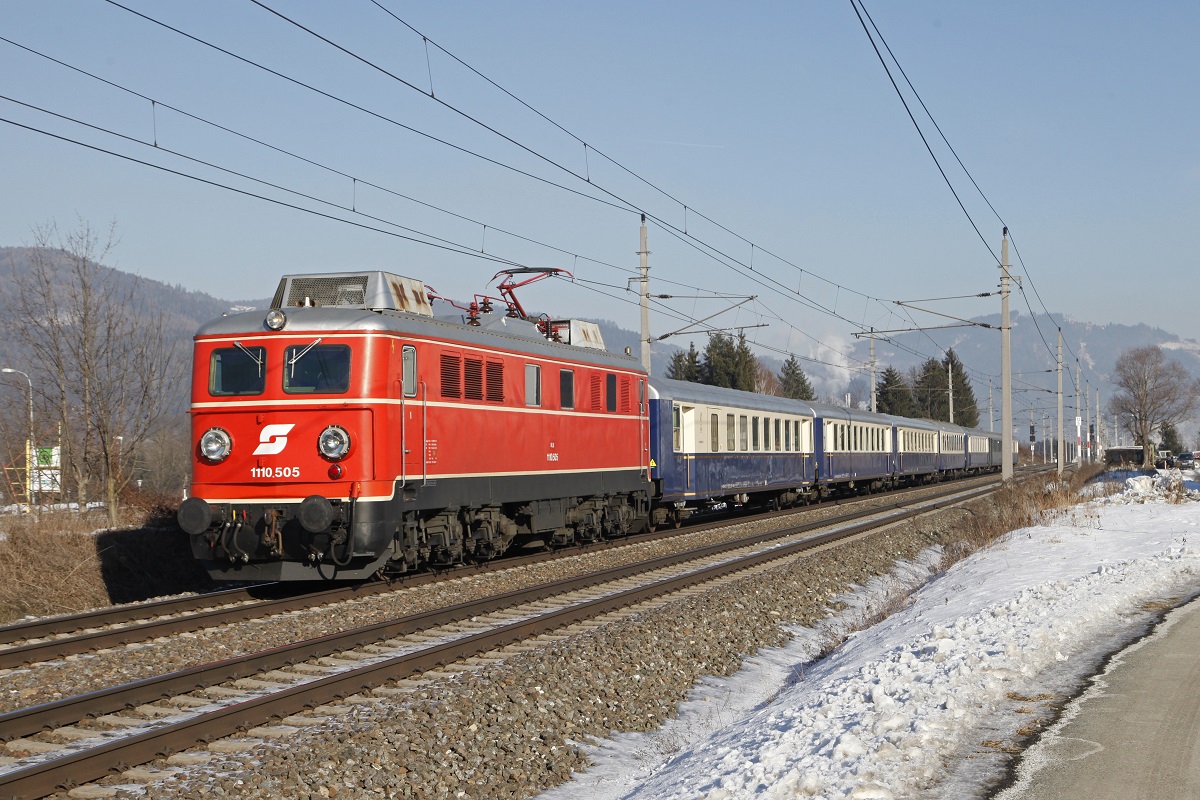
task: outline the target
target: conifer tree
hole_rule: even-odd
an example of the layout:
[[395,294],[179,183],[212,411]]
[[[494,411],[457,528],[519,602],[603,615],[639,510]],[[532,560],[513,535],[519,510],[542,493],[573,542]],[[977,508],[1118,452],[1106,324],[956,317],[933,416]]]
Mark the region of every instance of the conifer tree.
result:
[[[967,427],[978,427],[979,421],[979,411],[976,399],[964,366],[951,347],[947,352],[946,357],[942,361],[943,367],[948,369],[952,377],[953,385],[954,423]],[[947,419],[949,418],[947,400]]]
[[689,351],[685,352],[680,351],[673,354],[667,369],[666,377],[671,379],[695,382],[701,382],[702,372],[698,353],[693,342],[689,342]]
[[899,370],[890,366],[884,370],[876,390],[877,398],[877,408],[879,412],[898,416],[911,417],[916,416],[916,407],[911,386]]
[[711,333],[700,367],[700,383],[752,392],[755,391],[759,364],[757,358],[750,349],[744,333],[740,333],[736,340],[732,337],[721,333]]
[[948,393],[948,385],[946,369],[940,361],[934,358],[930,358],[917,369],[913,387],[913,395],[916,406],[916,416],[932,420],[949,421]]
[[718,333],[712,333],[705,348],[701,368],[701,383],[727,388],[734,388],[735,362],[735,350],[731,337]]
[[732,388],[753,392],[756,390],[759,364],[757,358],[749,347],[744,331],[740,331],[734,351],[734,383]]
[[1173,454],[1178,454],[1184,450],[1182,441],[1175,426],[1168,422],[1162,425],[1159,432],[1161,438],[1160,449],[1171,452]]
[[779,375],[782,396],[789,398],[810,401],[816,400],[816,394],[811,384],[794,355],[789,355],[788,359],[784,364]]

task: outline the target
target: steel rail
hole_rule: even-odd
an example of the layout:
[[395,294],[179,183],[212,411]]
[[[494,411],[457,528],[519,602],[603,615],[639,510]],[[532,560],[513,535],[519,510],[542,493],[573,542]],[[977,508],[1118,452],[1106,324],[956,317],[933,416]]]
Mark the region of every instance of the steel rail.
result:
[[[268,584],[129,606],[120,606],[0,627],[0,669],[9,669],[95,650],[277,614],[478,574],[595,551],[655,541],[681,534],[675,530],[580,545],[546,553],[517,556],[443,570],[413,574],[392,582],[365,583],[329,588],[317,592],[291,593],[272,599],[255,598],[252,592],[289,592],[287,584]],[[25,639],[38,639],[103,625],[121,626],[15,646],[3,647]],[[722,520],[691,525],[682,534],[699,532],[731,523],[727,516]],[[802,509],[792,509],[792,513],[848,504],[846,498]],[[924,486],[897,490],[894,496],[901,497],[930,487]],[[744,515],[739,522],[769,517],[770,513]],[[256,600],[235,607],[211,608],[214,604],[238,603],[247,600]],[[879,499],[879,494],[853,498],[850,502],[860,502],[869,497]],[[148,614],[158,618],[142,622]]]
[[[378,623],[128,683],[123,685],[0,714],[0,741],[8,741],[43,730],[158,700],[168,696],[193,691],[352,648],[530,602],[721,553],[850,522],[863,517],[886,514],[920,501],[900,501],[805,523],[614,568],[584,576],[568,578],[444,608]],[[959,489],[943,493],[950,497],[963,491]]]
[[[776,560],[787,558],[811,549],[982,496],[996,489],[995,484],[979,489],[945,493],[953,499],[924,501],[918,507],[816,536],[594,600],[404,655],[301,684],[264,696],[252,698],[91,749],[38,763],[0,776],[0,797],[40,798],[76,783],[94,780],[122,766],[143,762],[277,718],[284,717],[376,686],[596,616]],[[696,560],[701,552],[729,550],[737,545],[724,543],[688,553],[685,559],[678,554],[601,573],[609,581],[663,567],[662,561]],[[595,586],[598,574],[554,583],[562,592]],[[773,532],[772,539],[804,532],[795,528],[828,527],[839,524],[837,520],[824,520]],[[894,512],[901,504],[853,512],[856,517]],[[514,594],[534,592],[544,587],[535,587]],[[495,597],[488,610],[496,610]]]

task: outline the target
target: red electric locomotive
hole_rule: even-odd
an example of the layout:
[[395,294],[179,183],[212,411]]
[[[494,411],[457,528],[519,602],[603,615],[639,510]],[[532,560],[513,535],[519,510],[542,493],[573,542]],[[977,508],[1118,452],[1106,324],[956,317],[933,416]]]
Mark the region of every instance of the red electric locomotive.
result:
[[467,320],[435,318],[423,283],[382,272],[284,276],[269,311],[233,314],[208,323],[195,336],[191,414],[195,446],[192,488],[177,517],[191,537],[194,554],[217,580],[347,580],[493,557],[524,541],[563,544],[625,534],[644,528],[650,511],[649,432],[646,375],[635,359],[605,352],[595,326],[577,322],[527,319],[512,294],[514,273],[546,271],[513,270],[500,286],[508,314],[490,313],[491,299],[471,306]]

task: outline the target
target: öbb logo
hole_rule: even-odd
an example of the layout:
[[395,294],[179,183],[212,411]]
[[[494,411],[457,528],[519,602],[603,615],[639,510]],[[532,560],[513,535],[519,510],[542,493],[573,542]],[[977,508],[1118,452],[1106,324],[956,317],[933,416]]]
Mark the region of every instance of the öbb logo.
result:
[[291,424],[268,424],[260,431],[260,445],[253,451],[253,455],[274,455],[282,452],[287,444],[287,435],[295,425]]

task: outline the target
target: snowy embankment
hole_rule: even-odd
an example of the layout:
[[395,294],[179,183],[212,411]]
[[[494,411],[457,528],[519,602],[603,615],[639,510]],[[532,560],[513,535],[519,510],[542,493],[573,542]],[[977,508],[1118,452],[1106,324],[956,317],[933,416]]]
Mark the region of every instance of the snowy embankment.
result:
[[885,620],[854,635],[825,658],[814,660],[841,625],[850,627],[882,606],[896,605],[897,587],[924,583],[934,560],[909,566],[848,600],[852,607],[822,630],[798,629],[791,645],[755,656],[737,676],[700,685],[677,718],[655,733],[623,735],[588,749],[596,765],[574,781],[540,796],[544,800],[581,796],[646,800],[822,797],[879,800],[904,797],[980,797],[1034,718],[1048,714],[1045,700],[1063,701],[1104,657],[1141,631],[1149,618],[1148,603],[1187,598],[1199,590],[1200,553],[1193,544],[1200,533],[1200,496],[1180,489],[1178,472],[1166,477],[1129,479],[1122,493],[1068,509],[1039,526],[1017,531],[933,578]]

